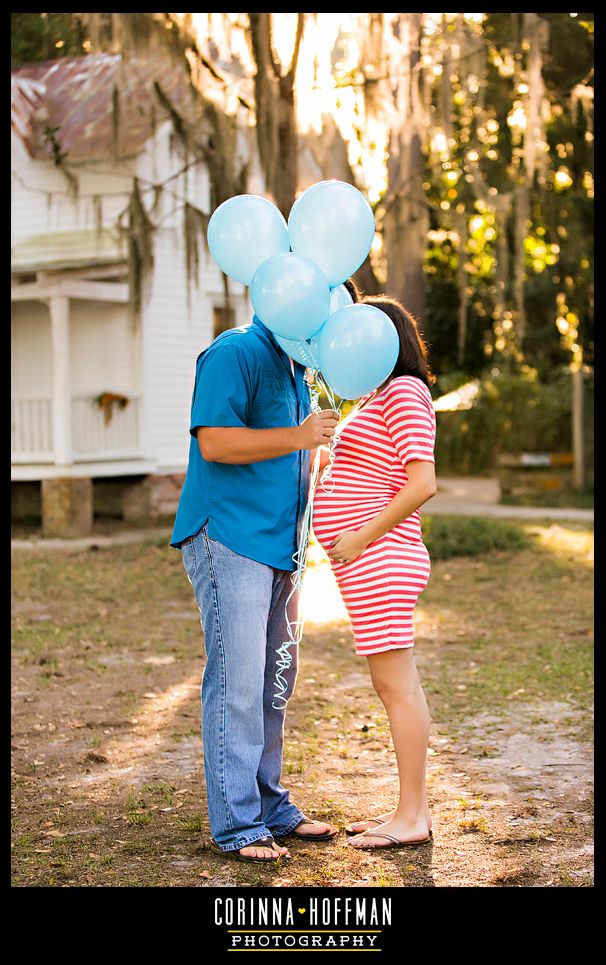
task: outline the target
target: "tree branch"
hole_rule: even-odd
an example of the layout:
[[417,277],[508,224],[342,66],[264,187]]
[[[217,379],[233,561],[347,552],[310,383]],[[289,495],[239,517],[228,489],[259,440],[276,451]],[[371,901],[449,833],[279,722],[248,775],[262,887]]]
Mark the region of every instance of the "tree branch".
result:
[[290,67],[287,75],[292,78],[293,84],[297,68],[305,20],[305,13],[298,13],[297,28],[294,49]]

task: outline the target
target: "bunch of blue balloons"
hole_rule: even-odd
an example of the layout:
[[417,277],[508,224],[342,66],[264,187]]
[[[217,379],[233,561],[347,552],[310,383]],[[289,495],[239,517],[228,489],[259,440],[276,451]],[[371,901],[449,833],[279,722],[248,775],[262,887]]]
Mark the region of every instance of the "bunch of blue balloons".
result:
[[349,183],[332,180],[314,184],[301,194],[292,207],[287,223],[278,208],[263,197],[245,194],[228,199],[215,210],[208,225],[209,251],[225,274],[250,287],[250,297],[255,313],[274,334],[282,348],[295,360],[320,372],[334,393],[345,399],[357,399],[382,384],[392,371],[398,357],[399,341],[395,327],[386,314],[370,305],[355,304],[343,283],[359,268],[369,253],[375,230],[372,209],[362,194]]

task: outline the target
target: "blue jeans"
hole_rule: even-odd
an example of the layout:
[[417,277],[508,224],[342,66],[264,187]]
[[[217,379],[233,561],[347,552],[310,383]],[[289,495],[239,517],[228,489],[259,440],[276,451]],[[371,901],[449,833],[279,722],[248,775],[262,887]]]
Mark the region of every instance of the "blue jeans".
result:
[[[202,732],[208,808],[212,839],[226,851],[240,849],[268,835],[288,834],[304,819],[304,814],[289,801],[289,792],[280,784],[286,699],[293,693],[297,671],[297,646],[290,647],[291,667],[282,671],[287,687],[283,700],[275,700],[276,649],[288,639],[285,605],[292,588],[291,574],[243,557],[208,536],[206,524],[197,535],[181,545],[183,562],[200,610],[207,658],[202,685]],[[289,602],[289,620],[296,620],[298,601],[296,593]]]

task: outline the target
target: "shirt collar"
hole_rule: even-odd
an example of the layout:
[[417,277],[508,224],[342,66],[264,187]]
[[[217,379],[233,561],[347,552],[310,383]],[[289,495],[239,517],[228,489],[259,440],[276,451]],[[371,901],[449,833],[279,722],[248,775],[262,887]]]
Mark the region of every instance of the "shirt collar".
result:
[[[259,317],[255,315],[253,315],[252,323],[258,327],[271,342],[275,347],[280,355],[290,374],[293,374],[290,365],[290,357],[282,348],[278,342],[273,332],[263,323]],[[296,373],[298,370],[305,371],[305,367],[295,360],[294,359],[295,371]]]
[[288,357],[279,344],[273,332],[263,323],[259,317],[255,315],[253,315],[252,323],[260,329],[264,335],[273,345],[281,356],[284,355],[287,359]]
[[271,331],[261,320],[255,313],[252,319],[252,323],[262,330],[263,333],[279,348],[280,348],[279,344],[276,339],[274,335]]

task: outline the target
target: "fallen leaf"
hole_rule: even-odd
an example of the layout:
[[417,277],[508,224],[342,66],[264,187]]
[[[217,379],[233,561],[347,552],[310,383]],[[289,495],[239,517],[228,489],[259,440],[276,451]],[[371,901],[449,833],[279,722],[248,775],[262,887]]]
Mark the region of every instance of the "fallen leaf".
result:
[[207,871],[199,872],[199,876],[204,878],[207,879],[212,879],[213,876],[211,872]]

